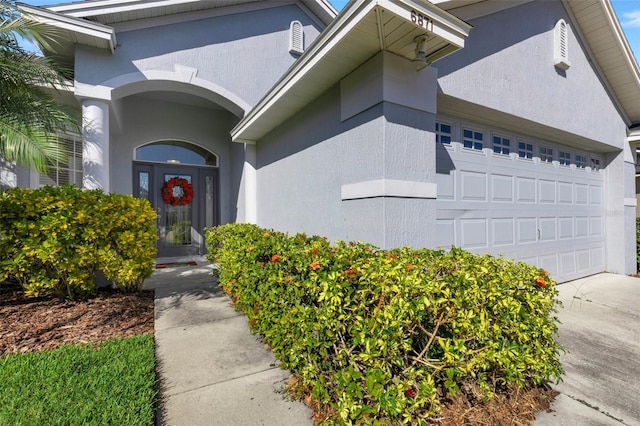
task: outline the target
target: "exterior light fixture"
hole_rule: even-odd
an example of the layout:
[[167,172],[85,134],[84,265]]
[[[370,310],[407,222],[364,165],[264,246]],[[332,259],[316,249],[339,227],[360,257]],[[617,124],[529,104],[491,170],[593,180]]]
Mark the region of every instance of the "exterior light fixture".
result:
[[417,66],[418,71],[430,65],[426,58],[427,46],[427,40],[428,42],[427,36],[421,35],[414,38],[415,48],[415,58],[413,61]]

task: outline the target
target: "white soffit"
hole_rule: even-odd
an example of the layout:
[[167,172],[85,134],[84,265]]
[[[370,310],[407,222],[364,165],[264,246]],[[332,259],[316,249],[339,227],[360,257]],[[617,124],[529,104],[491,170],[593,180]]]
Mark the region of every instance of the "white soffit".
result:
[[[88,18],[104,24],[111,24],[128,21],[158,17],[182,13],[249,4],[250,3],[263,3],[270,6],[273,0],[98,0],[96,1],[85,1],[46,6],[50,10],[70,16],[81,18]],[[303,4],[314,13],[327,25],[334,19],[337,13],[333,7],[325,0],[302,0]],[[296,2],[292,1],[278,1],[278,5]]]
[[34,20],[38,22],[52,27],[54,29],[48,32],[45,36],[52,49],[57,54],[66,57],[73,58],[75,44],[81,44],[99,48],[106,49],[113,53],[116,43],[116,38],[114,29],[108,26],[78,18],[68,16],[48,10],[23,4],[19,4],[19,9],[30,16]]
[[336,19],[312,44],[288,71],[231,132],[233,140],[237,142],[255,142],[294,114],[382,49],[411,60],[415,59],[415,38],[424,34],[428,37],[426,57],[428,62],[433,62],[464,47],[464,43],[469,33],[471,26],[430,3],[419,0],[358,0],[349,2]]
[[587,43],[591,53],[609,86],[630,121],[628,124],[640,124],[640,70],[622,30],[609,0],[564,0],[572,14],[575,21],[579,27],[580,32]]

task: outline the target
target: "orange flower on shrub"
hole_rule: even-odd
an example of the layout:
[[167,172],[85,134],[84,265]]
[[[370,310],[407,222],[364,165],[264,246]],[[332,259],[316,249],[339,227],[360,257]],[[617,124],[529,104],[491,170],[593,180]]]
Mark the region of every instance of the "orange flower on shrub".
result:
[[259,262],[259,265],[262,269],[264,266],[264,262]]
[[547,283],[543,277],[541,276],[537,276],[535,279],[536,284],[540,287],[545,287]]
[[409,272],[413,270],[414,268],[414,266],[410,264],[407,264],[406,266],[406,270]]
[[316,255],[318,253],[318,249],[314,247],[314,248],[311,249],[311,253],[314,255]]
[[310,269],[314,270],[314,271],[320,268],[320,263],[318,261],[314,261],[309,265]]
[[271,258],[271,262],[276,262],[279,260],[280,256],[277,254],[273,254]]

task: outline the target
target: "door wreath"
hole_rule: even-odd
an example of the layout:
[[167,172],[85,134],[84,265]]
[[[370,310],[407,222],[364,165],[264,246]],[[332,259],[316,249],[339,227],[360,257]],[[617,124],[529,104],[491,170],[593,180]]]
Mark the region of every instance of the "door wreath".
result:
[[162,196],[164,203],[175,206],[180,205],[186,205],[190,204],[194,196],[194,192],[192,188],[192,184],[183,178],[174,177],[165,182],[162,188]]

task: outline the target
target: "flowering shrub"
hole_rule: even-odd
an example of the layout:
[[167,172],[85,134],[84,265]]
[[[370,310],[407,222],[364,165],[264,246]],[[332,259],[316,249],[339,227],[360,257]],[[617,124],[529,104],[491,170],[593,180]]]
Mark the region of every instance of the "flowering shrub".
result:
[[71,298],[86,295],[94,291],[94,276],[99,272],[124,290],[139,290],[144,279],[152,274],[156,251],[154,244],[157,238],[155,226],[155,213],[147,201],[130,196],[83,190],[70,186],[59,187],[46,187],[35,190],[14,188],[0,194],[0,283],[10,278],[17,279],[23,286],[27,294],[37,295],[44,291],[53,291]]
[[443,397],[474,388],[487,398],[508,386],[530,387],[560,376],[563,371],[557,355],[561,349],[554,339],[557,327],[554,281],[542,270],[525,264],[488,256],[478,256],[453,247],[450,251],[404,248],[384,251],[363,243],[330,243],[323,237],[289,236],[247,224],[231,224],[208,230],[209,259],[219,263],[219,281],[222,288],[248,318],[253,331],[262,335],[282,364],[294,373],[292,393],[321,408],[326,424],[423,422],[438,413]]

